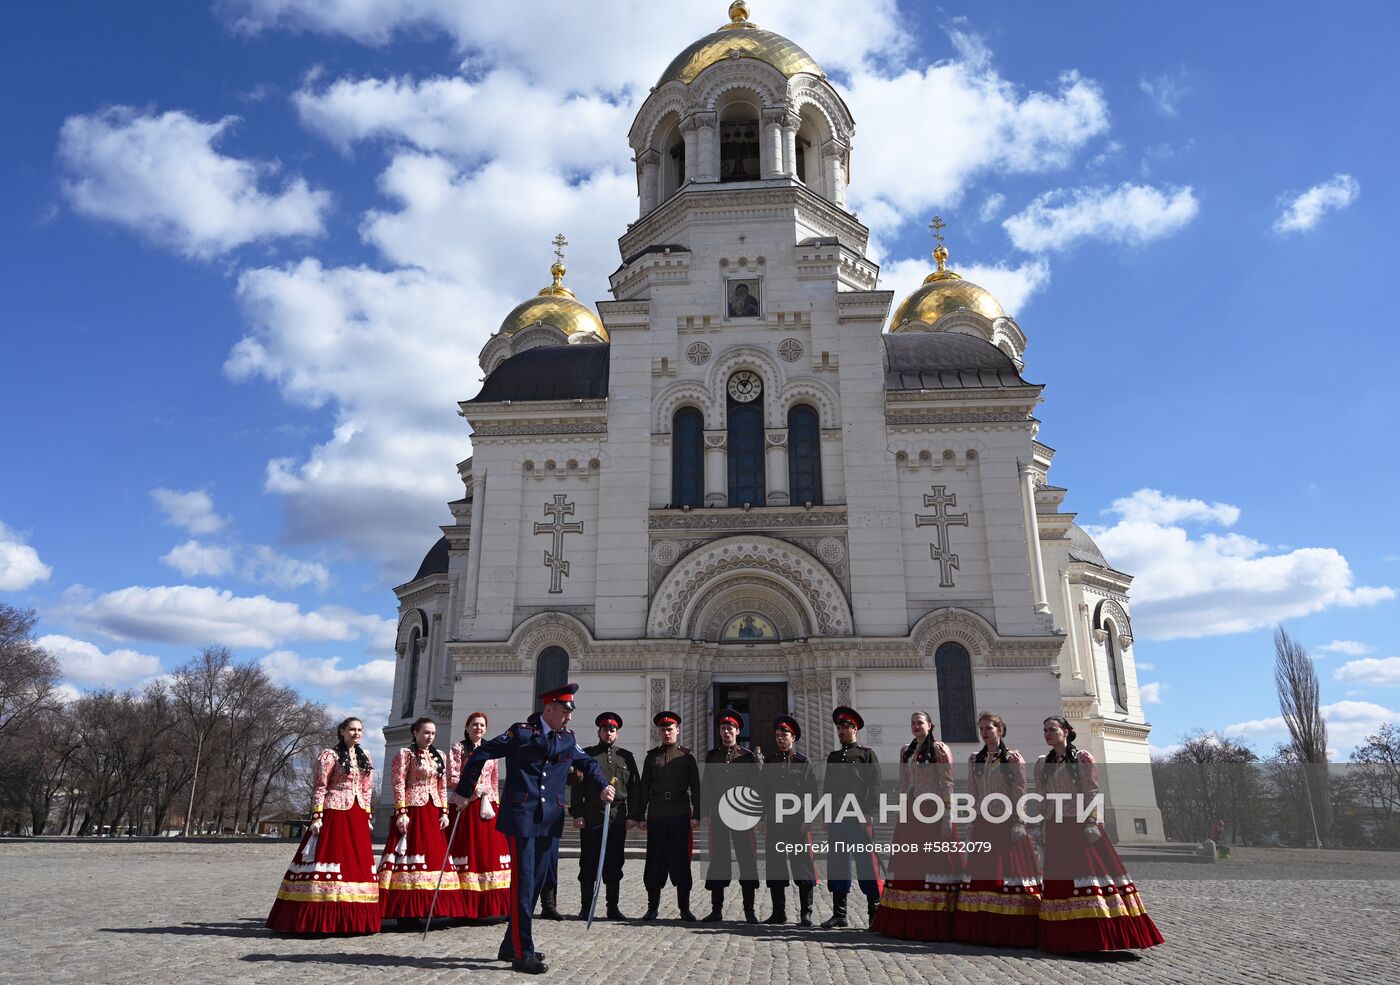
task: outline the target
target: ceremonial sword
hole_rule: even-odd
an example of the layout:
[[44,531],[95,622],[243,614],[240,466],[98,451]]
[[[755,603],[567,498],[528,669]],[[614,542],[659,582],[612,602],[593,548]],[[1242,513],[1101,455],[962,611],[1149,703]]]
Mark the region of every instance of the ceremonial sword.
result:
[[427,917],[424,924],[422,940],[426,941],[428,932],[447,866],[450,864],[450,850],[458,826],[469,805],[461,805],[457,811],[447,839],[443,865],[432,899]]
[[[602,884],[602,878],[608,843],[608,835],[612,804],[604,801],[604,813],[598,864],[595,873],[594,888],[588,911],[586,929],[591,929]],[[618,778],[614,777],[608,782],[615,787]]]

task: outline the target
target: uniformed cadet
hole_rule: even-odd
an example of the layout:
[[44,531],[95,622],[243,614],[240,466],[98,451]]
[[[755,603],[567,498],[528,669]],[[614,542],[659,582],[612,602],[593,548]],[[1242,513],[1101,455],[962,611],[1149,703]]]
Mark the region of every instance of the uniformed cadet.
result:
[[732,788],[747,787],[758,792],[760,760],[754,752],[737,744],[737,737],[743,726],[743,716],[734,708],[726,708],[717,715],[720,744],[705,754],[706,774],[704,781],[705,799],[701,815],[708,820],[709,860],[705,883],[711,897],[711,910],[702,922],[720,922],[723,918],[723,905],[727,887],[732,879],[731,844],[739,863],[739,879],[746,923],[756,924],[755,895],[759,884],[755,830],[735,831],[724,823],[717,810],[721,798]]
[[[603,831],[603,810],[610,811],[608,836],[603,869],[603,882],[606,889],[606,918],[612,920],[627,919],[619,908],[620,883],[622,878],[627,832],[637,824],[631,815],[639,809],[641,776],[633,754],[616,743],[624,720],[615,712],[604,712],[595,719],[599,742],[584,750],[595,759],[618,795],[610,806],[603,803],[592,786],[583,782],[574,782],[570,810],[575,825],[581,832],[582,849],[579,876],[581,899],[580,919],[586,919],[594,891]],[[582,780],[582,776],[576,772],[575,779]]]
[[[815,802],[818,786],[811,762],[794,747],[801,736],[801,727],[795,718],[785,715],[774,719],[773,728],[776,751],[767,757],[761,773],[767,817],[765,848],[765,876],[772,900],[773,912],[764,924],[785,924],[787,919],[785,894],[790,875],[798,890],[800,927],[812,927],[813,890],[816,883],[815,861],[812,854],[810,835],[803,819],[807,803]],[[787,814],[780,822],[777,817],[778,796],[783,794],[797,796],[802,807],[797,814]]]
[[877,810],[880,779],[876,754],[873,749],[857,744],[857,733],[864,726],[863,718],[854,709],[844,706],[834,709],[833,717],[841,747],[828,754],[823,792],[831,798],[833,815],[840,818],[843,804],[849,796],[854,796],[866,820],[862,822],[853,819],[837,820],[828,826],[829,849],[827,853],[829,886],[833,897],[833,916],[822,923],[823,928],[848,927],[847,901],[851,884],[850,867],[854,860],[860,887],[867,898],[868,916],[873,921],[882,891],[878,862],[873,851],[838,850],[838,845],[869,845],[873,840],[873,820]]
[[690,908],[691,877],[690,860],[693,832],[699,822],[697,813],[701,808],[699,770],[695,758],[679,741],[680,715],[671,711],[661,711],[653,718],[661,743],[646,754],[643,766],[637,818],[648,835],[644,881],[648,896],[648,909],[641,919],[654,920],[657,916],[661,891],[669,877],[676,888],[681,919],[688,922],[696,919]]
[[566,780],[574,769],[584,773],[606,803],[617,795],[595,760],[579,746],[574,735],[566,727],[573,713],[577,683],[538,696],[544,704],[538,722],[518,722],[501,735],[480,745],[466,762],[452,802],[464,807],[487,760],[505,757],[508,767],[497,827],[510,841],[513,865],[511,918],[497,958],[511,961],[514,970],[538,975],[547,971],[542,954],[535,950],[532,932],[532,915],[543,871],[562,834]]

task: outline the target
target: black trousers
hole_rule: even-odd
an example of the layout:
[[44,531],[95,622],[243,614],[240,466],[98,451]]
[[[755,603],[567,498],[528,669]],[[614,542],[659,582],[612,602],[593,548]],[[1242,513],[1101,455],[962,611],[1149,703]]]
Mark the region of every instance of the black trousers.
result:
[[659,892],[669,878],[677,889],[688,892],[692,887],[691,866],[692,832],[689,814],[647,818],[647,848],[644,872],[644,885],[649,892]]
[[[603,881],[605,885],[614,885],[621,881],[623,874],[624,852],[627,832],[625,818],[619,817],[610,820],[603,869]],[[578,880],[586,892],[592,889],[597,871],[603,830],[601,821],[596,825],[589,824],[581,831],[581,856]]]
[[770,821],[765,840],[765,880],[770,887],[779,887],[788,885],[790,881],[800,886],[813,886],[817,881],[815,859],[812,852],[810,834],[799,825],[775,825]]
[[731,849],[739,864],[739,881],[742,887],[755,887],[759,885],[755,834],[753,830],[740,832],[730,829],[716,817],[711,817],[709,824],[709,861],[706,873],[705,885],[707,890],[715,890],[727,886],[733,879]]

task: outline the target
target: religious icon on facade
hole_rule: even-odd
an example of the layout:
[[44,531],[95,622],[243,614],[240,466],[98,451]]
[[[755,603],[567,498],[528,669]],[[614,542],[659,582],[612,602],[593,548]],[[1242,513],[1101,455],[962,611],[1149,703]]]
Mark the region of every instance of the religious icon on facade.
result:
[[770,621],[761,615],[754,613],[743,613],[731,619],[721,636],[721,642],[778,642],[778,634]]
[[758,317],[761,313],[761,278],[727,281],[728,301],[728,317],[733,318]]

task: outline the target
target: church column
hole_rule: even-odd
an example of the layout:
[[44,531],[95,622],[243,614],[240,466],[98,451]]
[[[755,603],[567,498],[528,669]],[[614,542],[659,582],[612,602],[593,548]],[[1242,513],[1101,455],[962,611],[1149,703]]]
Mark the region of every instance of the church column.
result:
[[1067,669],[1072,680],[1082,681],[1083,677],[1081,669],[1080,650],[1080,634],[1077,627],[1073,595],[1067,570],[1061,574],[1061,590],[1065,616],[1066,627],[1069,637],[1067,649],[1068,659],[1062,662],[1062,672]]
[[781,177],[789,173],[784,163],[784,145],[782,124],[787,112],[781,108],[765,108],[762,112],[763,135],[761,176],[766,179]]
[[727,432],[723,430],[705,432],[705,460],[704,464],[705,482],[705,507],[722,507],[728,505],[727,460]]
[[766,503],[771,506],[785,506],[790,504],[788,449],[788,433],[786,429],[766,429]]
[[482,548],[481,535],[487,471],[483,469],[479,476],[473,473],[471,482],[472,498],[467,578],[462,610],[465,617],[475,617],[477,609],[477,600]]
[[783,170],[785,174],[798,178],[796,151],[797,134],[802,120],[798,114],[790,112],[784,116],[782,128],[783,150]]
[[659,187],[660,155],[655,149],[649,149],[638,157],[640,168],[640,214],[645,215],[655,208],[659,200]]
[[1034,494],[1035,469],[1030,464],[1020,463],[1019,468],[1024,524],[1028,544],[1031,580],[1035,612],[1048,614],[1051,610],[1048,605]]
[[713,112],[695,113],[693,118],[696,122],[696,136],[698,156],[698,165],[696,180],[702,182],[713,182],[718,180],[718,141],[717,114]]
[[823,149],[823,155],[826,174],[827,197],[835,204],[844,208],[846,203],[846,191],[845,156],[847,148],[842,142],[832,140],[826,143]]
[[682,183],[699,179],[700,169],[698,129],[697,118],[693,115],[684,119],[681,124],[681,128],[684,144],[684,173]]

